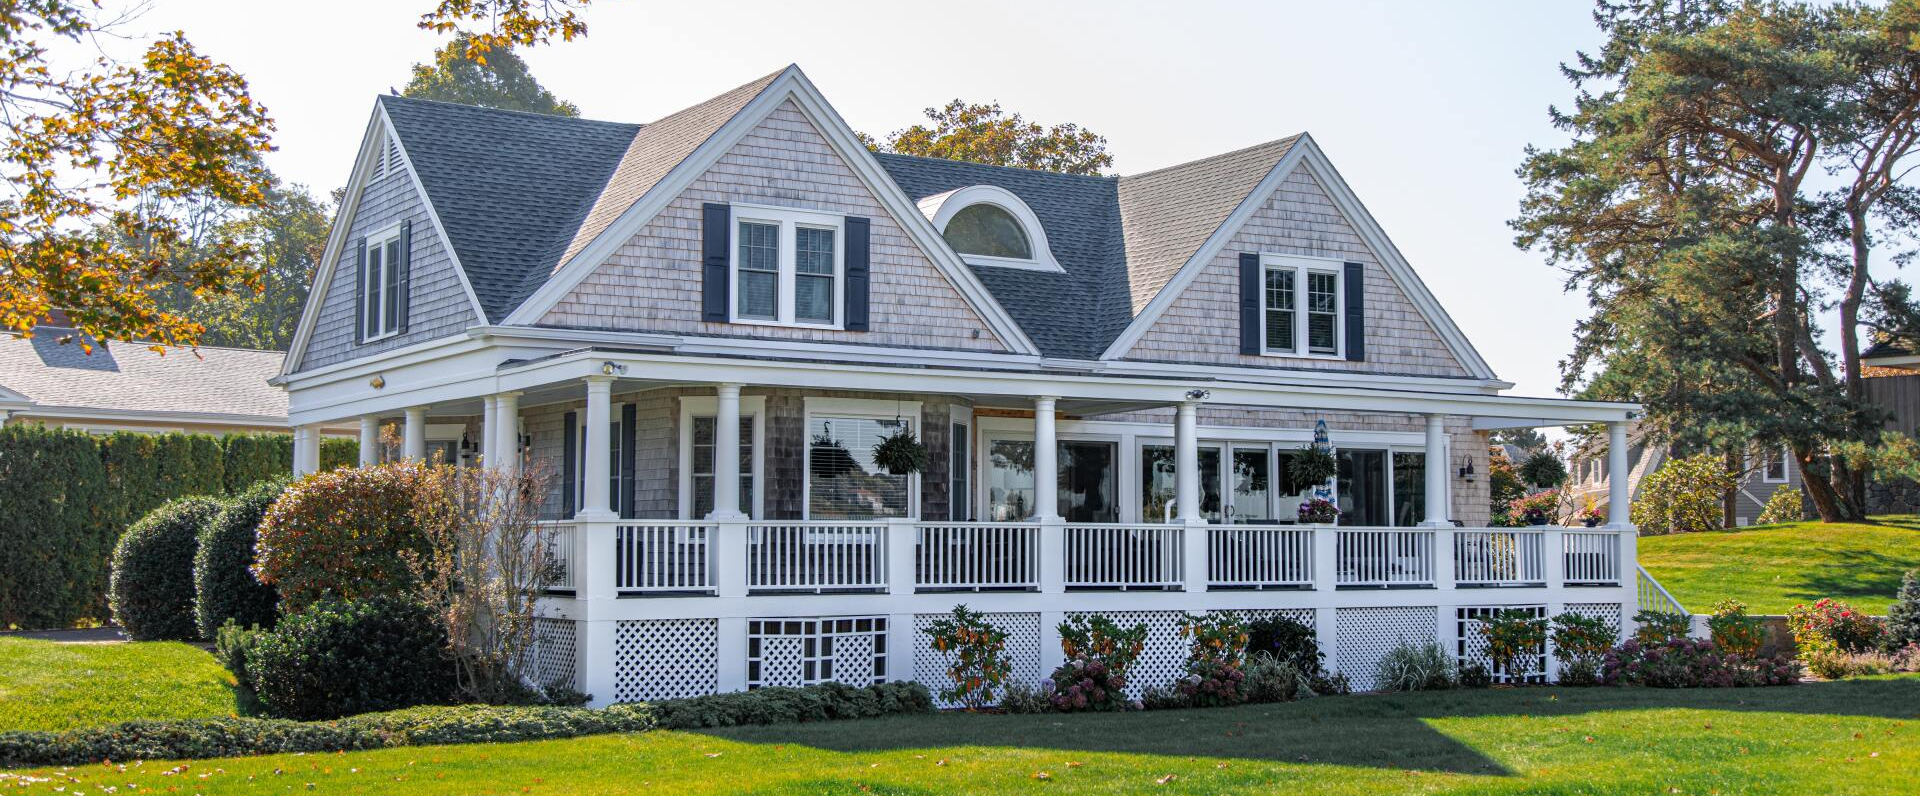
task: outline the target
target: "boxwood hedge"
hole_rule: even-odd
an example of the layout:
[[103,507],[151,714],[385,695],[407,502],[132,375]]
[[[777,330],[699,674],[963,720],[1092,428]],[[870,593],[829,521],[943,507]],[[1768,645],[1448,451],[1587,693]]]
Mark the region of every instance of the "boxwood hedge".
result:
[[221,501],[206,497],[185,497],[166,503],[132,525],[118,541],[113,557],[109,596],[114,620],[134,640],[192,640],[200,637],[194,618],[195,584],[193,574],[197,541],[202,527],[225,507]]

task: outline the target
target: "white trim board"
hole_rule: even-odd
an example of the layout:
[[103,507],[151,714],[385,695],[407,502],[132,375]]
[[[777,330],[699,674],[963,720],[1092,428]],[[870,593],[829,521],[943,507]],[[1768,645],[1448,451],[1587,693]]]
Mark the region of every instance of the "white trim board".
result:
[[562,264],[546,282],[500,323],[504,325],[532,325],[540,319],[674,200],[783,103],[791,99],[847,165],[996,336],[1012,353],[1037,354],[1038,349],[914,204],[897,186],[797,66],[791,66],[771,83],[569,260]]
[[1217,257],[1231,239],[1289,175],[1303,165],[1405,295],[1443,340],[1460,364],[1475,378],[1491,380],[1498,378],[1438,302],[1309,135],[1303,133],[1287,153],[1189,259],[1105,351],[1100,359],[1119,359],[1126,356],[1194,280]]

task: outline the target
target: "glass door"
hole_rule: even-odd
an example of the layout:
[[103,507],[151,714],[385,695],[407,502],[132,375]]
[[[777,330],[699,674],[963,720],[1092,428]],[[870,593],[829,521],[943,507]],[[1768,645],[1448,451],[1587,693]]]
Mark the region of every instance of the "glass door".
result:
[[1228,522],[1240,524],[1257,523],[1264,524],[1272,519],[1271,491],[1272,453],[1269,445],[1245,446],[1236,444],[1231,447],[1231,466],[1225,474],[1227,478],[1226,493],[1231,496],[1228,508]]
[[[1142,481],[1140,522],[1159,523],[1170,522],[1176,515],[1174,507],[1176,491],[1176,459],[1174,445],[1149,444],[1141,446],[1141,477]],[[1219,444],[1208,445],[1202,444],[1198,450],[1202,518],[1212,522],[1220,522],[1223,518],[1222,493],[1223,489],[1222,448]]]

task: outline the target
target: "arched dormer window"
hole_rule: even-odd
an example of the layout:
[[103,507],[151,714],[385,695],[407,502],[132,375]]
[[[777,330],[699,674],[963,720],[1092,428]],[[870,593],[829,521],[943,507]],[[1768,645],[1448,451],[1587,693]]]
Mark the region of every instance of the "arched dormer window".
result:
[[919,202],[919,207],[941,232],[948,244],[970,265],[1015,268],[1065,273],[1063,269],[1052,257],[1043,228],[1035,214],[1017,195],[997,186],[977,185],[927,197]]

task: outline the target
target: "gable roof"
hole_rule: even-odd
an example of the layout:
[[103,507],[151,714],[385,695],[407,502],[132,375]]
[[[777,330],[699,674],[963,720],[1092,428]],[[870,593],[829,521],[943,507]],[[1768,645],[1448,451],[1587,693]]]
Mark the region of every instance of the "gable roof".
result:
[[1207,158],[1119,179],[1119,207],[1131,283],[1130,310],[1137,315],[1162,289],[1203,244],[1274,170],[1300,136],[1296,135]]
[[76,342],[60,343],[60,339],[74,333],[71,329],[41,326],[30,339],[0,334],[0,390],[16,393],[33,404],[33,409],[55,415],[60,408],[138,414],[203,415],[210,420],[237,420],[284,425],[288,416],[288,393],[267,383],[280,370],[285,354],[277,351],[205,347],[192,351],[175,349],[163,355],[137,343],[96,344],[90,355]]

